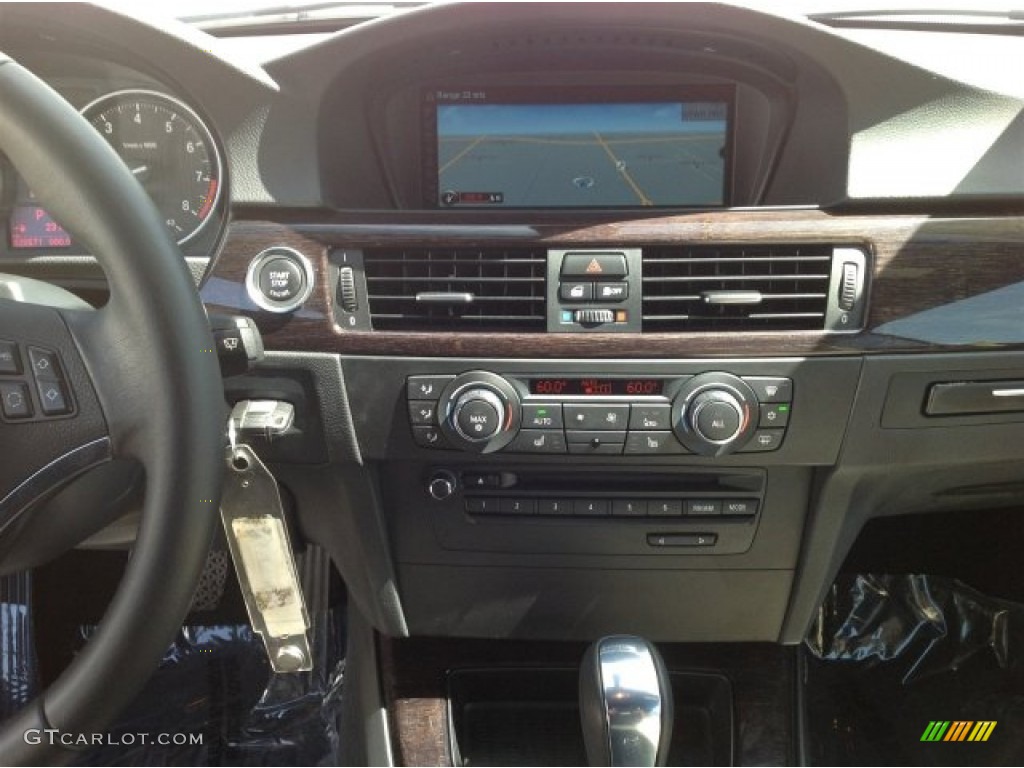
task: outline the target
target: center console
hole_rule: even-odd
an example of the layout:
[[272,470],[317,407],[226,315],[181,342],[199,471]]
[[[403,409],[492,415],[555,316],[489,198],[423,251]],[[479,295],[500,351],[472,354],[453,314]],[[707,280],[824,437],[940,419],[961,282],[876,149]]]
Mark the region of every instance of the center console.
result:
[[342,360],[347,384],[365,395],[353,415],[365,461],[377,470],[404,614],[412,634],[461,636],[583,639],[624,629],[653,637],[680,640],[776,640],[779,634],[796,565],[815,467],[835,464],[851,406],[862,361],[853,356],[804,359],[637,361],[351,357]]

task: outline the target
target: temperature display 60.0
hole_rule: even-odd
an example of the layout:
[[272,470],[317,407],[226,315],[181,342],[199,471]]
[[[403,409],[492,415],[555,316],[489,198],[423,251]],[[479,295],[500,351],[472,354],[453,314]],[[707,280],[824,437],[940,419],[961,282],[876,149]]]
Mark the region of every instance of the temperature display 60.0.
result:
[[541,378],[529,380],[530,394],[541,395],[589,396],[631,396],[660,395],[663,391],[663,380],[659,379],[564,378]]

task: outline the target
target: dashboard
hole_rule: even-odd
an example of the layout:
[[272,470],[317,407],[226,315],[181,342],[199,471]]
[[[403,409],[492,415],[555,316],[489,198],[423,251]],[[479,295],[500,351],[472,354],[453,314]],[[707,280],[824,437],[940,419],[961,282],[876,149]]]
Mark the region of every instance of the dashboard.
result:
[[[98,8],[74,6],[50,20],[35,6],[0,8],[0,47],[48,81],[78,107],[138,175],[193,268],[208,310],[252,317],[269,352],[255,372],[226,382],[228,399],[279,397],[297,405],[295,431],[261,449],[296,500],[304,534],[328,548],[359,608],[376,628],[393,635],[582,639],[625,629],[665,640],[799,642],[853,539],[871,517],[992,501],[1018,480],[1023,407],[994,396],[1024,379],[1020,308],[1024,238],[1024,93],[975,65],[989,41],[963,35],[962,73],[936,70],[887,36],[855,35],[812,22],[721,3],[601,5],[441,4],[298,42],[290,53],[262,58],[260,37],[228,43],[184,28],[164,28]],[[5,164],[0,202],[0,268],[57,282],[101,302],[103,278],[85,252]],[[982,382],[983,393],[942,412],[929,409],[938,389]]]

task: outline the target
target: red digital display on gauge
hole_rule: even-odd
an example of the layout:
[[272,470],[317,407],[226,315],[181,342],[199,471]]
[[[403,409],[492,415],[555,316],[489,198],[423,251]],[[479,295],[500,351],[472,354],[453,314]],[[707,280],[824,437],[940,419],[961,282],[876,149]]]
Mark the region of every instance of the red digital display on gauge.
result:
[[530,394],[539,395],[589,396],[638,396],[662,394],[664,382],[660,379],[553,378],[539,378],[529,380]]
[[42,207],[33,205],[21,205],[13,209],[10,220],[10,243],[12,248],[64,248],[71,245],[70,235]]

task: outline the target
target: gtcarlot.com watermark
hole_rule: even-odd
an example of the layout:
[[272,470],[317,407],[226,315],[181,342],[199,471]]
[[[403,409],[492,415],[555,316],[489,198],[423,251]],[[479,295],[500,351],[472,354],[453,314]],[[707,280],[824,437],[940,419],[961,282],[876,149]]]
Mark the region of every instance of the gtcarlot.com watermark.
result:
[[55,729],[29,729],[23,735],[24,741],[30,745],[46,744],[51,746],[80,747],[109,746],[143,746],[148,745],[171,746],[195,746],[203,744],[203,733],[157,733],[135,732],[79,734],[68,733]]

